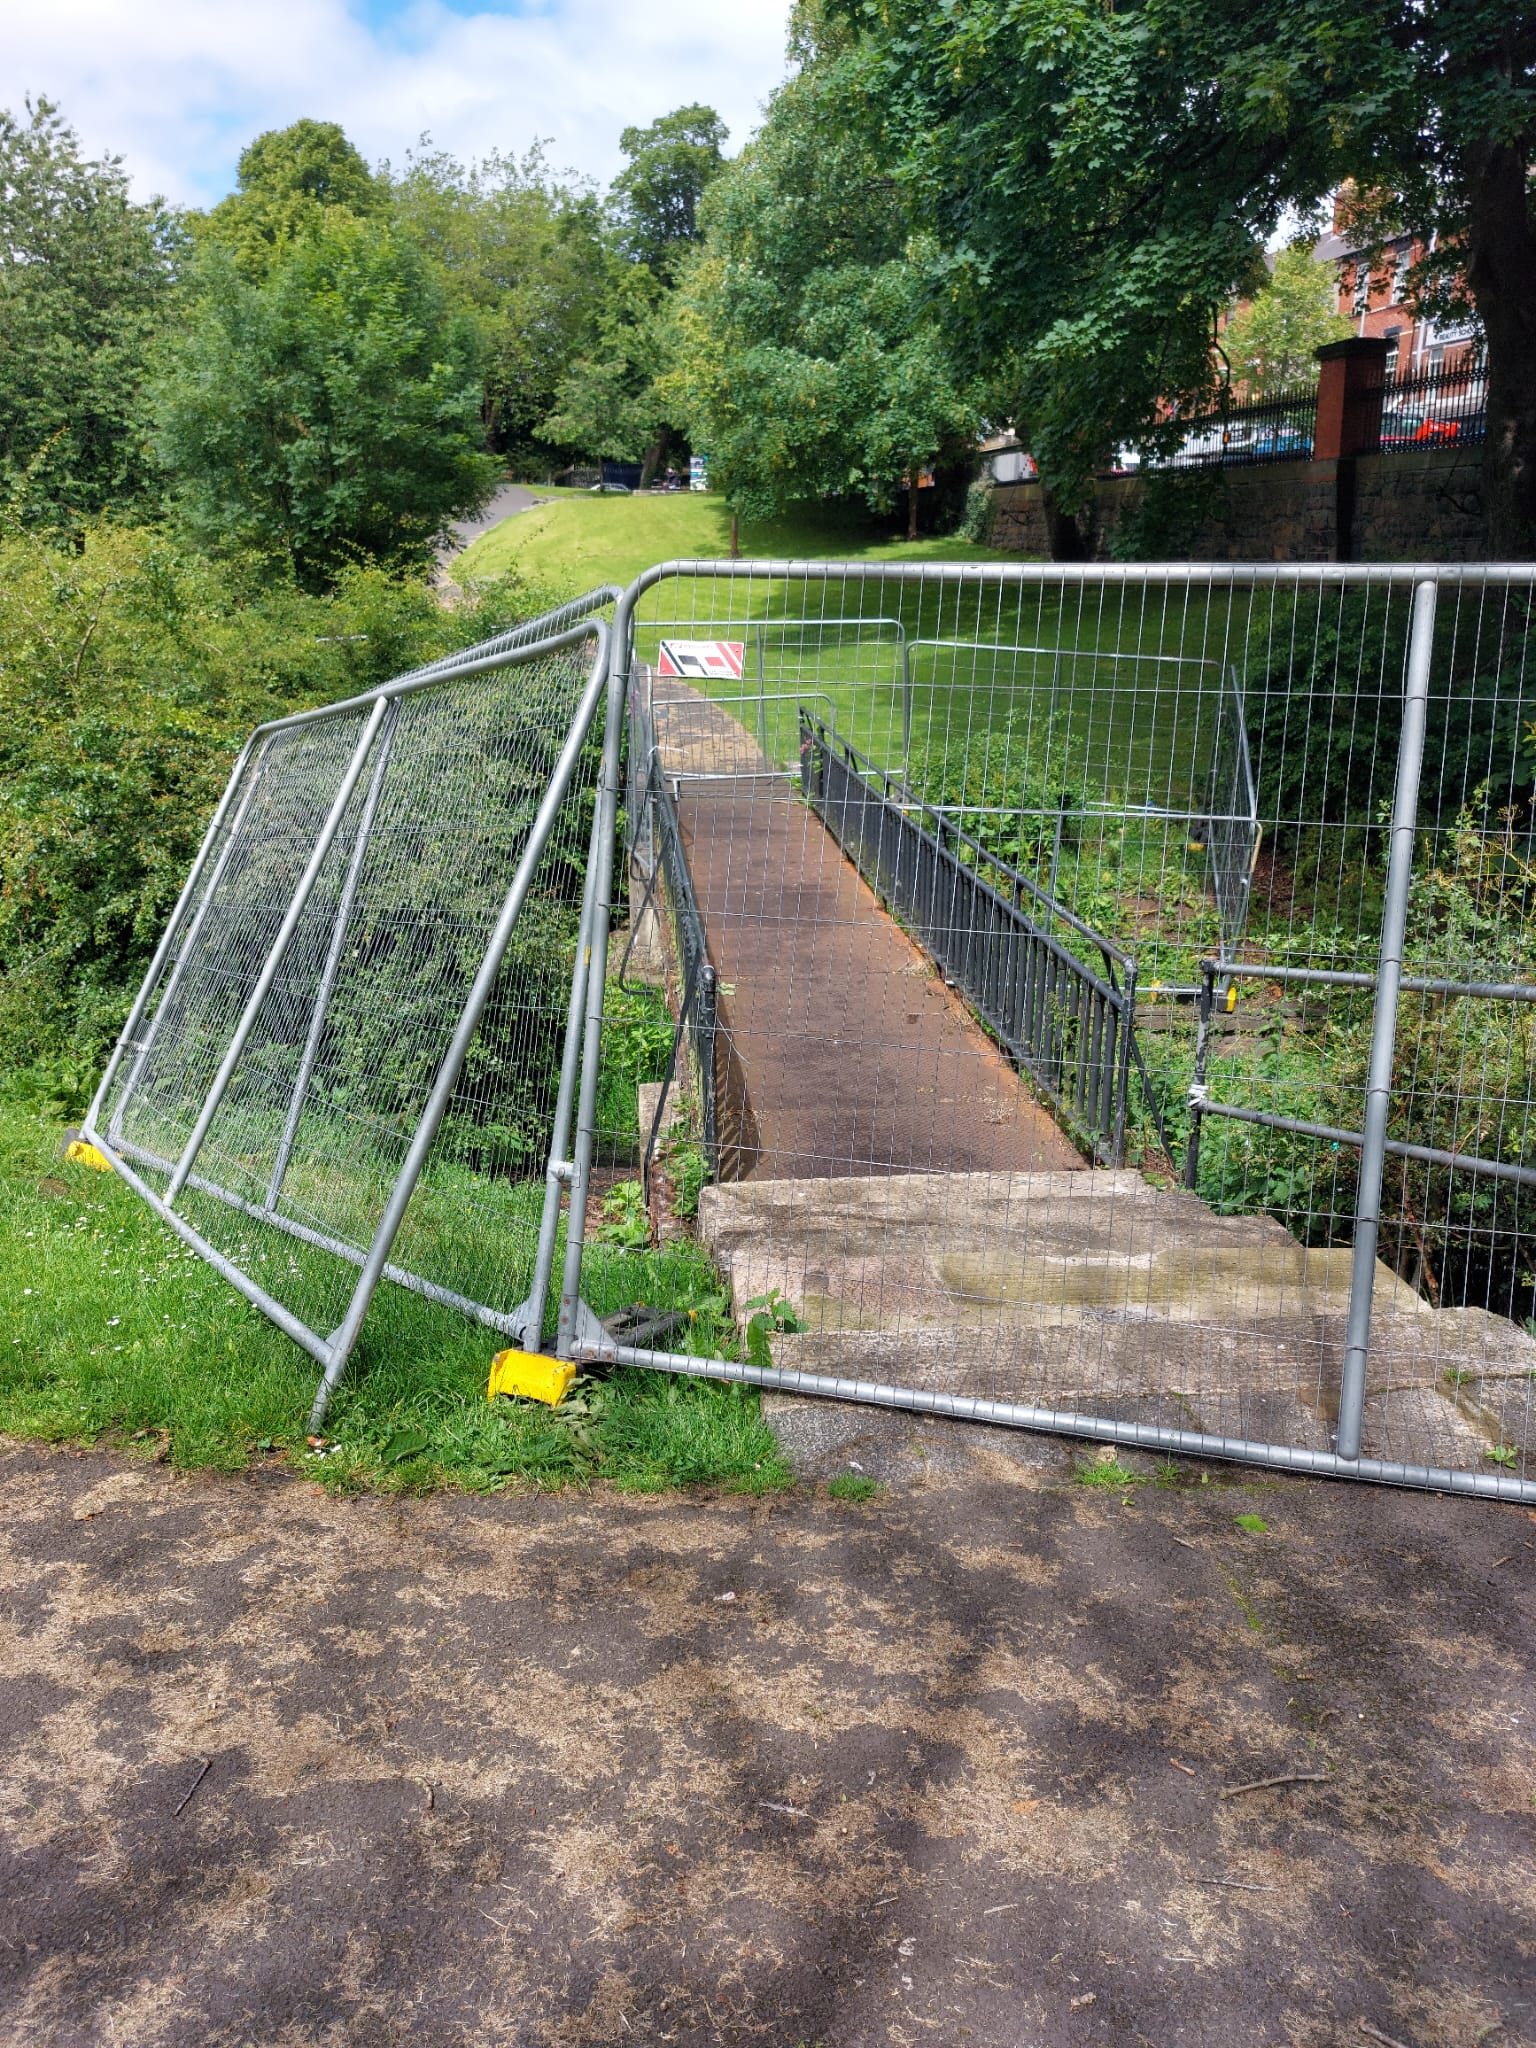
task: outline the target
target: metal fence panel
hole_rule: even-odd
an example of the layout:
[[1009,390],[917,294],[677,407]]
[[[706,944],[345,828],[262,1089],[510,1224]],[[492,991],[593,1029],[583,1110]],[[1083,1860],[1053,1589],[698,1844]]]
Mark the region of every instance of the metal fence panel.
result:
[[[719,991],[719,1030],[755,1139],[672,1224],[708,1253],[730,1296],[734,1335],[706,1360],[589,1337],[576,1351],[813,1392],[1311,1469],[1535,1499],[1528,1404],[1536,1385],[1528,1190],[1536,1176],[1529,1033],[1536,984],[1528,570],[943,567],[777,564],[669,564],[625,595],[638,672],[665,633],[705,640],[794,619],[794,671],[765,660],[760,693],[695,678],[643,722]],[[690,1315],[688,1288],[655,1249],[623,1246],[597,1228],[591,1270],[655,1320]],[[902,672],[881,669],[897,624]]]
[[588,603],[385,686],[360,702],[279,722],[257,733],[238,767],[195,874],[92,1109],[88,1132],[155,1204],[336,1376],[351,1348],[380,1272],[411,1291],[510,1330],[531,1280],[591,842],[597,754],[587,740],[607,683],[606,593]]

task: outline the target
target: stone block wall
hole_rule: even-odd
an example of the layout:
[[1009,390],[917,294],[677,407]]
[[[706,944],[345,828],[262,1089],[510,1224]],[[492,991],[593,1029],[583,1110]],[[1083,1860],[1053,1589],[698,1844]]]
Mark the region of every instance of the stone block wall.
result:
[[[1193,520],[1181,543],[1159,551],[1175,558],[1223,561],[1470,561],[1484,558],[1480,489],[1481,449],[1466,448],[1273,463],[1187,474]],[[1049,552],[1038,482],[996,486],[990,540],[999,549],[1045,559]],[[1095,560],[1114,559],[1116,534],[1124,518],[1142,505],[1146,486],[1138,475],[1098,480],[1087,516]]]

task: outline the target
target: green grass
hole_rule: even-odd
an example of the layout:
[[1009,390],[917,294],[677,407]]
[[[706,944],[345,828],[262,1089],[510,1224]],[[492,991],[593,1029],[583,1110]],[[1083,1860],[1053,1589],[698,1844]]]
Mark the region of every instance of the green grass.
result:
[[[730,514],[723,499],[708,493],[638,494],[626,497],[573,492],[558,494],[556,502],[510,517],[474,543],[456,563],[454,572],[460,581],[493,577],[515,566],[532,580],[578,591],[608,582],[627,584],[653,563],[675,558],[726,558],[730,551]],[[1017,559],[950,538],[918,541],[870,540],[866,524],[834,511],[821,514],[808,510],[773,521],[743,520],[740,533],[741,553],[749,557],[949,562]]]
[[[791,1483],[753,1390],[634,1371],[582,1378],[560,1409],[484,1397],[493,1339],[461,1318],[393,1288],[382,1289],[332,1412],[324,1455],[308,1450],[303,1429],[317,1378],[315,1365],[170,1233],[119,1181],[61,1159],[61,1125],[11,1100],[0,1101],[0,1429],[19,1437],[86,1444],[115,1442],[180,1466],[235,1470],[273,1460],[333,1486],[418,1491],[445,1485],[488,1491],[519,1480],[544,1486],[601,1481],[636,1491],[706,1483],[759,1492]],[[677,1297],[709,1300],[713,1269],[692,1246],[650,1256],[651,1279]],[[605,1296],[635,1283],[637,1265],[597,1254],[590,1260],[591,1292],[600,1313],[620,1303]],[[700,1349],[722,1341],[714,1308],[691,1334]]]
[[853,1503],[865,1503],[876,1497],[881,1490],[879,1482],[867,1476],[851,1472],[835,1475],[827,1484],[827,1493],[832,1499]]

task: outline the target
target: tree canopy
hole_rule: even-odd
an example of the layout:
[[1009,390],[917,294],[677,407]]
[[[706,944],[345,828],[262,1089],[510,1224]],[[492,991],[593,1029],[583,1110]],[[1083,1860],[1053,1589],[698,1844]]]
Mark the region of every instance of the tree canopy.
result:
[[338,124],[302,118],[285,129],[261,134],[239,156],[236,190],[195,225],[199,240],[228,247],[243,275],[260,278],[290,243],[319,228],[330,210],[357,217],[381,212],[387,200],[387,184],[374,175]]
[[1066,512],[1078,504],[1097,459],[1171,400],[1195,401],[1212,388],[1214,310],[1254,283],[1257,256],[1289,210],[1313,208],[1351,177],[1381,222],[1438,240],[1440,274],[1464,274],[1489,341],[1488,513],[1495,546],[1536,552],[1536,232],[1529,185],[1536,135],[1536,17],[1501,0],[1453,0],[1429,10],[1412,0],[1305,0],[1284,9],[1252,0],[1128,0],[1110,10],[1091,0],[833,0],[840,17],[856,28],[866,103],[912,212],[946,253],[948,326],[959,354],[1008,378],[1045,479]]
[[153,395],[157,449],[173,483],[175,503],[190,532],[213,552],[241,546],[291,559],[303,581],[321,584],[349,560],[421,561],[447,520],[474,510],[493,487],[496,465],[483,451],[477,338],[465,318],[452,314],[418,250],[384,222],[361,220],[335,209],[321,227],[290,245],[258,283],[240,274],[233,252],[217,245],[202,250],[193,275],[190,319],[168,355]]
[[1315,349],[1354,332],[1351,322],[1335,310],[1336,273],[1332,265],[1316,262],[1310,237],[1282,248],[1264,285],[1242,305],[1219,339],[1234,380],[1250,398],[1258,398],[1315,376]]
[[703,207],[706,238],[678,293],[675,354],[661,386],[707,452],[712,478],[749,515],[771,515],[796,498],[852,493],[883,509],[906,483],[915,515],[917,472],[972,433],[975,411],[936,329],[933,304],[941,269],[931,243],[911,235],[896,193],[881,171],[850,102],[858,81],[834,54],[814,59],[775,96],[762,132],[712,189]]
[[0,111],[0,497],[13,519],[55,526],[139,498],[154,481],[136,419],[138,398],[154,342],[171,302],[183,240],[178,220],[161,202],[133,203],[118,158],[85,159],[74,134],[51,103],[38,98],[20,118]]
[[698,207],[704,193],[723,167],[721,147],[729,131],[714,109],[697,103],[676,109],[642,128],[630,126],[621,133],[620,148],[630,162],[611,187],[610,202],[622,251],[629,259],[649,265],[661,278],[671,279],[679,256],[698,239]]
[[382,169],[389,184],[391,216],[399,229],[425,256],[452,307],[472,320],[478,334],[484,382],[482,412],[488,439],[499,450],[519,453],[543,438],[542,422],[556,402],[557,388],[603,314],[613,259],[606,245],[599,201],[589,190],[551,172],[537,144],[519,158],[495,152],[469,165],[425,143],[398,173]]

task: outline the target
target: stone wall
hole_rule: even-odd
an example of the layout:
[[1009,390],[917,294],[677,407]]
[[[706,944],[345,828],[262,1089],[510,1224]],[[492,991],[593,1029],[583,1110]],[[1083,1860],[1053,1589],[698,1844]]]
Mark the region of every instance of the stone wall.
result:
[[[1326,461],[1291,461],[1184,474],[1178,479],[1177,528],[1143,552],[1159,558],[1246,561],[1464,561],[1484,558],[1480,492],[1481,450],[1470,448],[1370,455]],[[991,545],[1043,559],[1049,554],[1038,482],[995,487]],[[1146,486],[1138,475],[1098,480],[1088,515],[1094,559],[1113,559],[1119,526],[1143,504]]]

